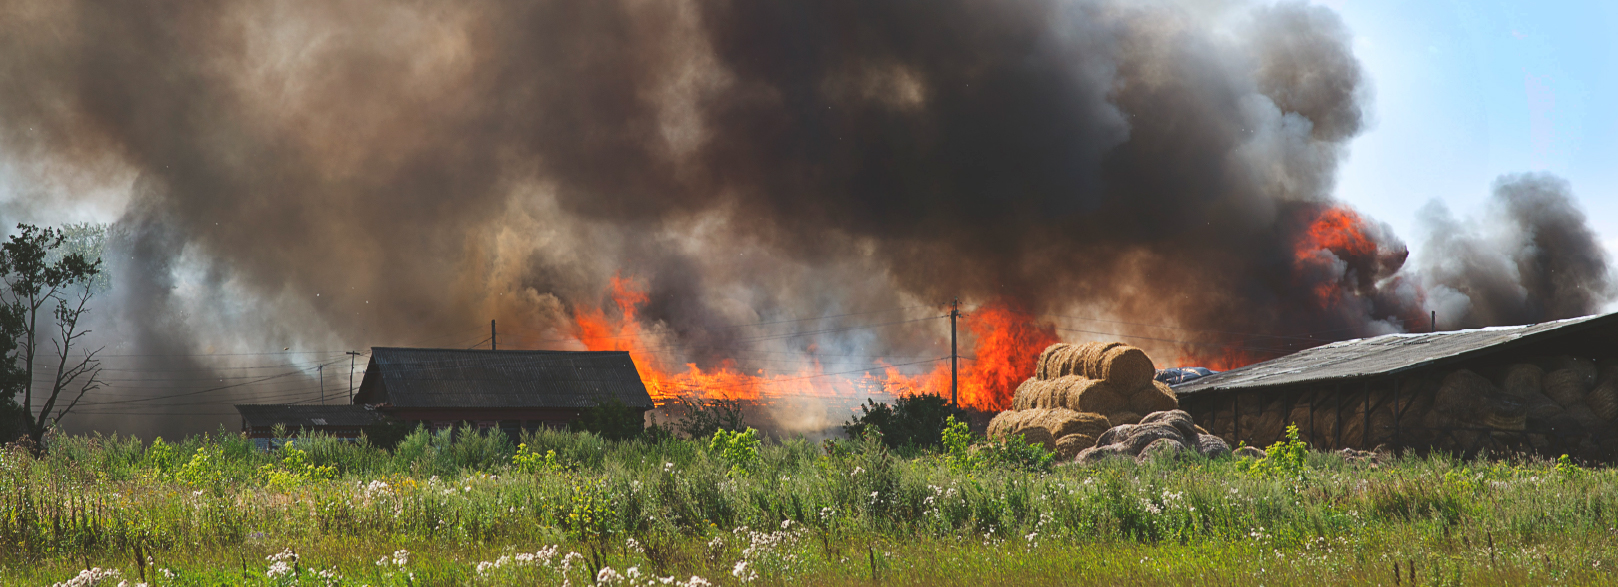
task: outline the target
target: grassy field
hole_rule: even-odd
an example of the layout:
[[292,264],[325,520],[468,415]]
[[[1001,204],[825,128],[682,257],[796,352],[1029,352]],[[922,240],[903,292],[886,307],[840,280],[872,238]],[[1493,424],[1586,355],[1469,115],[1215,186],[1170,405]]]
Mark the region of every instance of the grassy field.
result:
[[0,585],[98,584],[201,585],[873,585],[1122,584],[1145,585],[1449,585],[1618,584],[1618,472],[1543,461],[1486,463],[1412,457],[1368,465],[1317,452],[1290,463],[1195,459],[1030,470],[963,455],[885,450],[873,443],[667,441],[608,442],[588,434],[545,432],[527,438],[521,451],[499,436],[414,434],[392,451],[322,438],[306,438],[267,454],[232,433],[152,445],[121,438],[58,437],[42,458],[16,448],[0,453]]

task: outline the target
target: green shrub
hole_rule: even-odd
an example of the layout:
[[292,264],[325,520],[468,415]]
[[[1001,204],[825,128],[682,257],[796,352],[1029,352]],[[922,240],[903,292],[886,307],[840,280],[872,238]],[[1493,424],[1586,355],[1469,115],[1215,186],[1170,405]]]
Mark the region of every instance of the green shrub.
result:
[[730,467],[730,475],[734,477],[746,476],[755,469],[759,460],[759,447],[761,443],[757,436],[757,431],[748,427],[744,432],[735,432],[724,430],[717,430],[710,441],[709,450],[719,455]]
[[308,456],[306,452],[293,446],[295,442],[287,442],[280,447],[281,462],[261,466],[258,472],[267,487],[276,490],[284,490],[294,488],[316,480],[330,479],[336,476],[336,467],[329,465],[315,465],[308,462]]
[[515,468],[524,473],[545,473],[558,474],[566,471],[567,467],[559,461],[555,450],[547,450],[543,455],[530,450],[527,443],[519,444],[517,453],[513,457],[512,461]]
[[1288,425],[1284,439],[1272,444],[1266,451],[1266,456],[1246,464],[1247,472],[1261,477],[1302,478],[1308,470],[1309,449],[1308,444],[1300,439],[1299,431],[1296,425]]
[[746,429],[741,403],[734,400],[712,400],[700,401],[682,397],[677,400],[685,414],[675,427],[688,438],[695,439],[709,438],[717,431],[739,432]]
[[919,394],[897,398],[892,406],[869,399],[861,408],[863,413],[844,425],[843,429],[850,438],[859,438],[865,435],[869,429],[874,428],[880,431],[887,446],[895,449],[908,446],[929,449],[940,448],[942,441],[942,434],[948,420],[958,416],[965,417],[961,411],[950,406],[947,400],[936,394]]

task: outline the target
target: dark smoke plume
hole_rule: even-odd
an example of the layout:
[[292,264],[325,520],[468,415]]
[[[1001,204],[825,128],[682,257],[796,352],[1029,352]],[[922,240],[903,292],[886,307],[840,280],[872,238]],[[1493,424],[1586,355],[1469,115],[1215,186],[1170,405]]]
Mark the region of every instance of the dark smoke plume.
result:
[[[1402,268],[1406,247],[1380,224],[1346,210],[1330,198],[1345,145],[1362,130],[1367,85],[1342,21],[1328,9],[1297,3],[1084,0],[739,2],[561,1],[380,2],[375,0],[173,3],[15,0],[0,12],[0,144],[17,187],[7,215],[23,217],[40,208],[106,205],[123,212],[115,227],[116,291],[102,331],[117,353],[206,356],[159,366],[247,378],[259,356],[221,365],[219,357],[270,349],[325,351],[385,344],[476,345],[488,318],[499,318],[517,347],[566,347],[574,312],[604,305],[613,275],[633,276],[648,288],[639,320],[670,349],[670,364],[737,361],[746,371],[815,356],[938,356],[938,323],[783,340],[761,351],[725,325],[919,306],[917,318],[957,296],[972,304],[1005,299],[1039,314],[1116,319],[1178,328],[1065,325],[1131,337],[1166,360],[1220,357],[1230,343],[1273,353],[1323,340],[1394,331],[1424,313],[1422,293]],[[1515,272],[1544,315],[1588,312],[1608,294],[1578,294],[1605,260],[1563,260],[1583,249],[1545,234],[1534,252],[1564,273]],[[308,372],[266,398],[308,392]],[[1476,311],[1480,323],[1518,319],[1491,306]],[[295,360],[306,367],[343,358],[314,353]],[[1320,234],[1321,219],[1336,219],[1346,233]]]
[[1549,173],[1508,175],[1496,181],[1489,219],[1481,223],[1459,223],[1440,202],[1432,202],[1421,212],[1431,236],[1423,252],[1426,259],[1423,269],[1432,302],[1456,322],[1448,327],[1476,327],[1503,324],[1523,324],[1584,315],[1614,299],[1615,292],[1608,255],[1586,223],[1585,215],[1577,208],[1569,183]]

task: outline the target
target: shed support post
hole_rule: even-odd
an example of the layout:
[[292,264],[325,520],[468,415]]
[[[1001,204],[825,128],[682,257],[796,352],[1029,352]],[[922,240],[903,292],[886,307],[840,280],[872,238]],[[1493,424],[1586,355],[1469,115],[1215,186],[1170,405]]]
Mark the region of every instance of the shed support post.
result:
[[1393,392],[1393,403],[1391,409],[1393,413],[1393,438],[1392,442],[1393,448],[1396,452],[1401,449],[1400,422],[1401,416],[1400,391],[1402,383],[1402,377],[1396,377]]
[[1343,420],[1341,411],[1343,402],[1342,399],[1342,386],[1340,383],[1334,387],[1335,403],[1335,420],[1336,418],[1335,433],[1336,441],[1333,449],[1339,449],[1343,448]]
[[1364,385],[1363,392],[1365,396],[1364,403],[1364,418],[1361,447],[1364,451],[1372,448],[1371,437],[1371,408],[1370,381],[1368,378]]

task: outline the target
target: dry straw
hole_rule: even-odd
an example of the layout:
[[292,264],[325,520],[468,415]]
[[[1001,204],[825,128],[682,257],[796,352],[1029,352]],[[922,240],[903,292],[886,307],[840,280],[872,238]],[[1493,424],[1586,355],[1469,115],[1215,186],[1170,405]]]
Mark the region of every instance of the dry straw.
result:
[[1565,408],[1569,407],[1582,402],[1589,389],[1585,383],[1588,379],[1585,374],[1576,369],[1571,368],[1557,369],[1545,375],[1543,386],[1544,394]]

